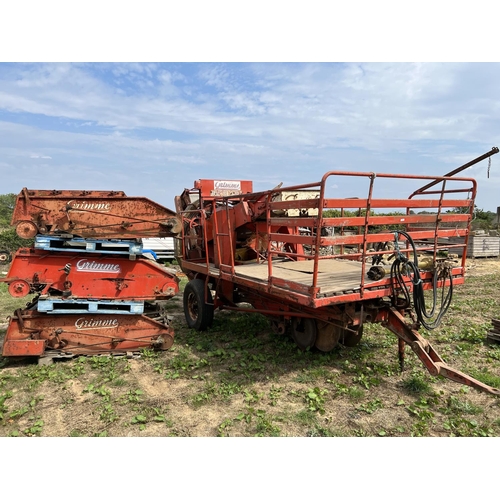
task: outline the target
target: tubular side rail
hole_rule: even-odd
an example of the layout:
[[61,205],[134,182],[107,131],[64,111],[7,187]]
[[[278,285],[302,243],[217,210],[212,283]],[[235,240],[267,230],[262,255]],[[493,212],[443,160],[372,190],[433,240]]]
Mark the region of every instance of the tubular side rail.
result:
[[[394,233],[383,229],[384,226],[401,225],[419,245],[419,250],[432,252],[434,260],[439,250],[465,248],[467,243],[461,244],[440,243],[439,239],[447,239],[453,237],[468,237],[467,224],[471,221],[473,206],[470,200],[475,198],[477,187],[475,179],[395,174],[379,174],[351,172],[328,172],[323,177],[321,182],[279,189],[272,192],[299,190],[314,187],[320,187],[320,198],[302,200],[272,201],[273,195],[268,195],[266,204],[268,248],[268,255],[295,258],[301,253],[294,251],[286,251],[287,246],[302,245],[311,246],[311,255],[304,255],[303,258],[314,261],[311,288],[317,288],[319,264],[320,260],[341,258],[347,256],[343,251],[346,246],[355,246],[358,250],[349,252],[348,258],[362,260],[362,271],[360,277],[361,297],[364,289],[365,265],[369,246],[394,240]],[[436,181],[442,184],[441,189],[433,192],[439,198],[433,199],[385,199],[372,197],[376,178],[383,179],[419,179]],[[367,178],[369,181],[367,198],[325,198],[326,183],[329,178],[335,176],[350,176]],[[318,216],[286,217],[274,214],[289,209],[318,210]],[[371,212],[376,209],[385,209],[392,211],[399,208],[403,213],[399,215],[378,215]],[[319,249],[323,247],[340,247],[340,254],[330,255],[321,255]],[[341,217],[324,216],[324,210],[336,208],[341,210]],[[321,230],[329,227],[340,232],[331,236],[323,236]],[[290,229],[290,233],[273,232],[271,227],[284,226]],[[345,216],[345,209],[357,209],[359,213],[355,216]],[[438,212],[417,214],[413,213],[413,209],[434,210]],[[469,208],[466,214],[451,212],[457,208]],[[455,194],[467,195],[469,199],[449,198]],[[300,227],[308,228],[310,234],[298,234]],[[272,276],[272,257],[268,261],[269,277]],[[400,252],[410,255],[411,249],[401,247]],[[460,183],[469,185],[463,189],[453,188]],[[346,226],[352,230],[351,234],[343,234]],[[379,228],[381,232],[370,232]],[[380,252],[386,255],[393,252]]]

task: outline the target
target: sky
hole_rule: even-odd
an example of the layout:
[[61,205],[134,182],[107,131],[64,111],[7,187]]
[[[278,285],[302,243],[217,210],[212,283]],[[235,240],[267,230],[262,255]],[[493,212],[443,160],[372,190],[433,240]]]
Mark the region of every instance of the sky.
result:
[[[497,83],[500,79],[500,63],[379,63],[375,62],[237,63],[232,62],[172,63],[13,63],[0,63],[0,149],[1,193],[18,193],[22,188],[39,189],[123,190],[128,196],[144,196],[173,209],[173,198],[201,178],[253,180],[254,191],[270,189],[282,182],[286,186],[318,181],[329,170],[434,175],[442,175],[500,145],[500,96]],[[482,209],[495,211],[500,204],[500,156],[493,156],[488,179],[488,159],[461,174],[476,178],[479,184],[476,204]],[[345,182],[339,190],[347,196],[362,196],[354,182]]]
[[[424,1],[419,11],[401,12],[400,3],[388,1],[377,4],[406,19],[404,24],[385,17],[377,22],[373,3],[354,2],[344,19],[355,19],[355,26],[337,22],[333,31],[331,14],[322,16],[312,8],[322,3],[311,0],[309,16],[293,1],[285,12],[276,4],[256,1],[255,7],[271,6],[266,10],[238,11],[231,2],[215,2],[209,10],[205,3],[189,2],[152,17],[147,9],[164,4],[145,0],[142,15],[131,2],[122,2],[120,14],[92,0],[73,13],[81,22],[67,25],[62,2],[32,3],[29,17],[21,15],[26,5],[7,6],[7,17],[20,23],[5,23],[0,35],[0,59],[0,194],[20,192],[21,188],[38,189],[120,190],[131,196],[144,196],[173,210],[175,197],[199,179],[252,180],[255,191],[318,181],[330,170],[407,174],[442,175],[500,145],[500,92],[500,63],[484,58],[494,54],[493,32],[478,25],[482,10],[449,9]],[[487,159],[461,174],[478,180],[477,207],[495,212],[500,203],[500,155],[492,157],[489,178]],[[352,179],[332,186],[331,197],[363,196],[366,192]],[[422,37],[423,22],[427,23],[426,37]],[[472,38],[482,50],[474,52]],[[425,8],[434,5],[432,17]],[[189,14],[189,23],[178,22]]]

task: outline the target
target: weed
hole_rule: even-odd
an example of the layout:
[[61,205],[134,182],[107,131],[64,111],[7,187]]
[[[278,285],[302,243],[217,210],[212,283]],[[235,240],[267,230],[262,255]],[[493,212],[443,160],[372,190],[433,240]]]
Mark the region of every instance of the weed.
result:
[[271,437],[276,437],[280,436],[281,431],[279,427],[274,424],[271,417],[263,410],[257,410],[256,415],[257,419],[256,428],[256,437],[262,437],[266,436]]
[[143,396],[143,391],[139,389],[134,389],[136,390],[129,390],[125,395],[120,398],[123,402],[123,404],[132,403],[136,403],[140,401],[142,394]]
[[115,421],[119,418],[112,406],[111,403],[106,403],[102,406],[101,411],[99,416],[100,420],[104,421],[108,423],[111,423]]
[[246,410],[243,412],[241,412],[237,415],[236,420],[245,422],[248,424],[250,424],[254,415],[255,411],[256,410],[252,407],[247,406]]
[[324,389],[316,387],[306,392],[305,398],[309,410],[314,412],[318,412],[324,415],[325,411],[324,404],[325,406],[325,400],[324,396],[328,391]]
[[239,384],[222,382],[218,384],[214,382],[206,382],[203,391],[200,392],[192,396],[191,401],[196,407],[198,407],[211,401],[215,398],[225,401],[229,400],[234,395],[241,391],[241,387]]
[[25,435],[30,437],[35,436],[39,436],[43,430],[44,422],[40,417],[37,417],[33,418],[34,422],[29,427],[22,431]]
[[306,426],[310,426],[317,423],[317,414],[312,412],[308,409],[304,409],[295,414],[291,419],[293,421],[299,424]]
[[83,391],[84,393],[87,392],[96,394],[102,397],[103,401],[107,402],[109,401],[111,396],[111,392],[108,388],[101,386],[96,386],[93,384],[89,384]]
[[366,403],[362,404],[361,405],[357,407],[357,409],[366,413],[370,414],[374,413],[377,409],[383,408],[383,406],[384,406],[382,402],[379,398],[375,398],[375,399]]
[[491,427],[479,425],[477,421],[472,419],[472,420],[460,416],[456,416],[448,419],[443,425],[446,430],[450,431],[450,436],[454,437],[458,436],[465,437],[491,437],[495,436],[495,432]]
[[360,374],[354,377],[352,381],[367,389],[368,389],[373,386],[377,386],[381,383],[380,379],[376,376],[372,374],[370,374],[360,373]]
[[8,391],[2,395],[0,395],[0,420],[3,420],[4,416],[4,414],[8,412],[8,408],[6,404],[5,405],[5,401],[13,396],[13,395],[12,391]]
[[466,400],[464,401],[455,396],[450,396],[447,401],[447,407],[443,410],[447,413],[455,414],[466,414],[475,415],[483,413],[483,409],[473,404]]
[[410,376],[403,381],[403,386],[406,391],[413,393],[423,393],[421,394],[429,393],[431,389],[429,382],[425,378],[421,371],[415,371]]
[[416,422],[412,425],[412,436],[422,436],[426,434],[431,423],[434,423],[434,413],[431,411],[432,401],[423,397],[420,397],[419,400],[408,406],[407,410],[412,416],[416,418]]
[[152,420],[155,422],[164,422],[169,426],[173,425],[172,424],[162,411],[161,409],[157,408],[152,408],[153,416]]
[[263,394],[258,394],[256,390],[250,389],[252,390],[244,390],[244,401],[248,404],[254,404],[256,403],[262,398]]
[[136,424],[139,426],[139,430],[141,431],[145,430],[146,426],[146,424],[148,420],[146,416],[142,414],[137,414],[139,415],[134,416],[131,421],[131,424]]
[[232,428],[233,424],[233,420],[228,418],[227,418],[223,420],[223,421],[218,427],[218,431],[217,436],[219,437],[223,437],[228,436],[228,431]]
[[121,378],[118,378],[112,381],[112,385],[116,387],[121,387],[127,385],[128,383],[125,379]]
[[347,388],[346,389],[345,393],[350,399],[357,400],[358,400],[364,397],[366,393],[364,390],[356,386],[351,386]]
[[269,396],[270,403],[268,403],[272,406],[276,406],[279,399],[281,395],[283,389],[272,386],[269,392]]
[[9,414],[9,418],[12,419],[16,419],[14,418],[20,417],[24,415],[30,411],[30,410],[27,406],[23,406],[23,407],[13,411]]
[[69,432],[69,437],[86,437],[86,434],[82,431],[78,429],[74,429]]
[[205,358],[200,358],[196,357],[187,349],[183,348],[178,350],[177,354],[168,364],[168,370],[165,376],[168,379],[175,379],[180,377],[184,372],[188,373],[210,365],[209,361]]

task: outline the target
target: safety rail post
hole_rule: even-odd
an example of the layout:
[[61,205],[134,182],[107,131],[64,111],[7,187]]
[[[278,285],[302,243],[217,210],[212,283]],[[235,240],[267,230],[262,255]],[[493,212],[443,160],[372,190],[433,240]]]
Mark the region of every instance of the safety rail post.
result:
[[[441,191],[439,199],[439,203],[436,218],[436,222],[434,239],[434,243],[433,262],[436,263],[439,234],[439,231],[441,219],[441,214],[444,196],[446,189],[446,179],[443,179]],[[452,279],[452,277],[449,278]]]
[[[325,196],[325,190],[327,175],[324,175],[321,181],[320,188],[320,195],[318,201],[318,213],[316,233],[316,237],[315,250],[313,260],[313,275],[312,288],[314,291],[317,287],[318,278],[320,249],[321,235],[321,230],[323,226],[323,212]],[[316,292],[314,292],[314,299],[316,295]]]
[[366,268],[367,241],[367,238],[369,227],[368,223],[371,215],[370,213],[371,209],[371,202],[373,194],[373,187],[376,176],[375,172],[370,175],[370,181],[366,207],[365,220],[363,236],[363,243],[361,255],[362,268],[361,272],[360,293],[361,299],[364,295],[365,276]]
[[[468,209],[470,219],[472,222],[474,211],[474,200],[476,199],[477,189],[477,181],[472,178],[452,178],[451,175],[457,171],[455,171],[444,176],[437,178],[432,182],[420,189],[413,192],[408,198],[410,200],[417,196],[437,194],[441,195],[443,189],[435,191],[436,190],[430,191],[427,189],[434,186],[440,182],[446,182],[446,180],[467,181],[473,185],[469,188],[459,189],[450,189],[445,192],[448,193],[467,193]],[[466,260],[466,254],[468,243],[470,236],[470,226],[461,245],[456,245],[462,248],[461,268],[465,268]],[[496,153],[493,151],[489,156]],[[462,166],[459,170],[463,170]]]
[[210,262],[209,260],[208,241],[208,237],[206,229],[206,222],[207,218],[206,216],[206,212],[204,209],[200,209],[200,219],[204,222],[200,226],[203,233],[203,240],[205,252],[205,261],[208,271]]
[[[266,197],[266,203],[265,201],[266,209],[266,223],[267,245],[267,256],[268,278],[268,291],[270,292],[273,285],[272,282],[272,255],[275,253],[272,251],[271,238],[271,228],[272,230],[271,221],[271,209],[270,204],[272,200],[270,192]],[[258,233],[258,230],[255,231]]]

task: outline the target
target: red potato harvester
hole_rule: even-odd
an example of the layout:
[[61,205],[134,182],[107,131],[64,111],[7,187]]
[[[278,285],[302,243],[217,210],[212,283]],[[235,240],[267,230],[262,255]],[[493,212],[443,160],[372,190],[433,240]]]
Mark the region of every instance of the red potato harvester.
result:
[[134,261],[125,256],[115,256],[86,253],[73,253],[55,252],[51,253],[41,250],[22,248],[16,252],[7,276],[0,281],[8,283],[10,294],[15,297],[23,297],[31,293],[38,293],[42,296],[102,299],[112,299],[146,301],[168,299],[178,293],[179,280],[174,271],[144,257],[137,257]]
[[[184,290],[183,302],[186,321],[190,327],[202,331],[211,326],[215,309],[260,313],[269,317],[276,333],[289,333],[299,348],[329,352],[339,344],[351,347],[361,342],[364,323],[379,323],[397,336],[400,366],[404,366],[405,346],[409,345],[429,372],[495,395],[500,395],[500,390],[489,386],[449,366],[439,355],[428,340],[419,333],[420,328],[431,330],[438,327],[450,303],[454,286],[464,283],[466,251],[474,211],[477,183],[473,178],[454,177],[458,172],[498,152],[498,147],[444,176],[405,175],[388,173],[329,171],[317,182],[288,187],[279,186],[269,191],[253,192],[251,181],[201,179],[175,199],[177,213],[182,222],[177,259],[189,280]],[[347,179],[363,193],[360,197],[348,198],[339,196]],[[433,305],[427,307],[424,293],[432,291]]]
[[89,355],[107,353],[126,353],[140,350],[142,348],[149,348],[165,350],[172,346],[174,339],[174,332],[170,326],[146,315],[117,315],[97,314],[73,315],[68,314],[50,315],[30,310],[16,310],[10,321],[4,342],[2,355],[6,357],[43,356],[48,353],[75,355]]
[[177,225],[177,219],[174,212],[146,198],[138,197],[128,197],[121,191],[31,190],[24,187],[17,197],[11,222],[19,236],[26,239],[33,238],[38,234],[49,235],[71,235],[86,238],[105,238],[128,239],[171,236]]

